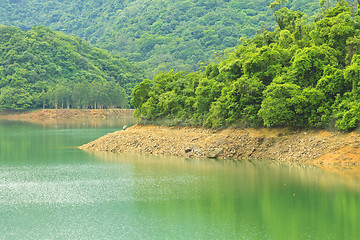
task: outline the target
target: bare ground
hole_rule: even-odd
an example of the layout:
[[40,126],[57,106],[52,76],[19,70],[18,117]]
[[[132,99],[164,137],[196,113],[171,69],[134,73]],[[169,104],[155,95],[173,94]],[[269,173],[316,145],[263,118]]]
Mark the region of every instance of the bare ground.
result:
[[116,118],[120,116],[132,116],[134,109],[39,109],[41,110],[18,112],[0,112],[0,119],[15,120],[35,122],[43,122],[64,121],[69,120],[92,119],[97,119]]
[[301,163],[309,163],[317,165],[323,168],[346,167],[352,166],[360,164],[360,133],[355,132],[349,133],[330,132],[322,130],[298,131],[285,128],[272,129],[264,128],[256,129],[252,128],[244,129],[235,129],[215,130],[200,128],[180,127],[169,127],[149,125],[136,125],[126,130],[111,133],[96,140],[80,147],[81,149],[102,151],[142,153],[148,154],[181,156],[192,158],[249,159],[264,159],[282,162]]

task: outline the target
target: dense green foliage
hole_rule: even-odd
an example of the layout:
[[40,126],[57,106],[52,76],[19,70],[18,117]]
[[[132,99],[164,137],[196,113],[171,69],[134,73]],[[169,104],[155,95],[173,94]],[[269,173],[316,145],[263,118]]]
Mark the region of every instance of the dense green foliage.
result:
[[[278,8],[280,3],[272,5],[272,10],[268,7],[272,0],[137,0],[46,0],[1,0],[0,5],[0,24],[19,27],[23,30],[36,26],[43,25],[57,31],[61,31],[71,35],[80,37],[94,45],[126,58],[131,61],[140,62],[150,78],[155,74],[172,69],[176,71],[197,71],[199,63],[214,59],[214,52],[220,52],[228,48],[235,47],[239,44],[238,39],[243,36],[254,37],[258,30],[273,30],[276,24],[272,12]],[[301,10],[311,15],[319,9],[318,0],[289,0],[288,8],[294,10]]]
[[98,49],[81,39],[56,32],[44,27],[37,27],[27,31],[22,31],[15,27],[0,26],[0,109],[12,109],[17,110],[40,107],[62,107],[85,108],[124,107],[128,106],[128,98],[134,86],[143,77],[140,71],[126,60],[110,54],[105,50]]
[[322,12],[310,23],[306,23],[306,15],[302,12],[281,8],[274,12],[279,26],[274,32],[266,31],[250,40],[243,37],[242,43],[227,59],[217,64],[209,64],[204,72],[195,72],[190,74],[170,72],[157,74],[152,81],[146,80],[134,88],[132,103],[136,108],[135,116],[143,120],[170,119],[175,122],[216,127],[235,125],[317,127],[327,127],[333,123],[338,130],[350,130],[358,127],[360,115],[360,12],[343,0],[332,9],[323,4]]

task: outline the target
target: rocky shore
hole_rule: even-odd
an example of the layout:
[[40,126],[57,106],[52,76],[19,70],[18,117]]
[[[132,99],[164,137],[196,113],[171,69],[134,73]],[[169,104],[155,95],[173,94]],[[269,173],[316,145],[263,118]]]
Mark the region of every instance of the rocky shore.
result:
[[264,159],[284,162],[301,163],[310,163],[318,165],[327,165],[350,166],[360,164],[360,134],[356,132],[348,133],[330,132],[322,130],[301,131],[284,128],[280,129],[270,129],[266,128],[256,129],[232,129],[216,130],[200,128],[184,127],[169,127],[149,125],[136,125],[123,131],[119,131],[109,134],[82,146],[80,148],[86,150],[141,153],[148,154],[181,156],[189,158],[210,158],[233,159]]

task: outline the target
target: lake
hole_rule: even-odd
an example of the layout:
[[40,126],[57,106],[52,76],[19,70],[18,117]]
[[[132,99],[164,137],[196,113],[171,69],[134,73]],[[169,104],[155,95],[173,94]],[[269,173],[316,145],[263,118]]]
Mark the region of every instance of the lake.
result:
[[134,119],[128,119],[45,124],[4,121],[0,121],[0,239],[275,239],[360,239],[360,179],[354,176],[342,176],[322,170],[316,167],[273,163],[261,161],[200,160],[170,157],[107,153],[82,151],[76,147],[109,133],[121,129],[124,124],[130,125],[134,123]]

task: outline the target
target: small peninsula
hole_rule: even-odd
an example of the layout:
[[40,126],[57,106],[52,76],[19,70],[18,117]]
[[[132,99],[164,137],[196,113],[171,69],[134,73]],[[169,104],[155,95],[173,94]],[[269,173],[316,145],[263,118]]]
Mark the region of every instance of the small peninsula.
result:
[[[322,6],[321,12],[310,23],[303,12],[290,10],[282,6],[281,1],[270,4],[278,26],[274,31],[265,31],[251,39],[241,38],[241,44],[222,61],[208,64],[203,71],[188,73],[171,71],[157,74],[152,80],[146,79],[133,88],[131,103],[135,108],[134,115],[142,125],[137,125],[127,130],[110,134],[80,148],[116,152],[130,152],[204,158],[249,159],[266,159],[284,162],[347,166],[360,164],[359,139],[360,97],[360,36],[358,31],[360,24],[359,11],[352,8],[348,2],[342,0],[334,7]],[[152,123],[159,125],[184,126],[186,127],[171,127],[148,125]]]
[[80,148],[86,150],[132,153],[139,153],[159,155],[171,155],[192,158],[249,159],[256,159],[273,160],[281,162],[300,163],[306,163],[318,165],[327,165],[348,166],[360,164],[360,134],[356,132],[349,133],[331,132],[323,130],[319,130],[299,131],[288,128],[260,128],[234,129],[228,128],[223,130],[219,130],[190,127],[170,127],[150,125],[135,125],[123,131],[118,131],[107,135],[87,144],[82,145]]

